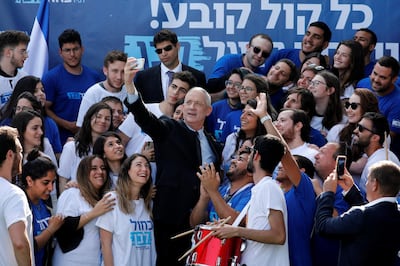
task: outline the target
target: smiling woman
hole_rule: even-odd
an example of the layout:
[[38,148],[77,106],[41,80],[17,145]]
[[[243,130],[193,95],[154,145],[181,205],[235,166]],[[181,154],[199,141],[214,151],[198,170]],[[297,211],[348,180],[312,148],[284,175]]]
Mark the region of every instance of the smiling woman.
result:
[[76,182],[76,173],[79,163],[83,157],[92,154],[92,147],[97,138],[102,134],[108,131],[112,130],[112,109],[107,104],[100,102],[91,106],[85,115],[82,126],[75,137],[74,141],[70,141],[65,144],[60,157],[58,173],[60,177],[59,182],[60,191],[64,191],[67,181],[71,180]]
[[24,155],[24,162],[26,162],[26,159],[29,153],[36,149],[37,149],[42,156],[45,156],[51,159],[56,166],[57,162],[52,148],[47,138],[44,137],[43,119],[39,113],[35,111],[27,109],[29,110],[24,110],[15,115],[11,123],[11,125],[17,129],[19,133],[19,138],[23,147]]
[[57,212],[65,217],[65,222],[58,232],[56,233],[57,241],[53,259],[53,265],[68,265],[72,266],[85,265],[100,265],[101,252],[99,242],[99,234],[95,224],[98,217],[112,210],[115,204],[113,199],[111,199],[109,194],[104,194],[109,190],[111,185],[111,181],[108,175],[105,164],[103,159],[97,155],[91,155],[86,157],[80,162],[77,172],[77,181],[79,188],[70,188],[62,193],[58,201],[57,208]]
[[51,214],[51,209],[47,204],[51,192],[54,188],[54,182],[56,179],[56,167],[47,157],[36,157],[40,154],[37,153],[33,156],[28,156],[28,162],[22,167],[22,174],[21,178],[22,186],[27,196],[28,200],[33,216],[32,222],[34,230],[33,229],[35,257],[35,265],[40,266],[46,266],[51,256],[53,247],[52,238],[55,232],[59,229],[63,222],[63,217],[59,215],[53,216]]
[[109,171],[109,175],[112,181],[113,187],[115,187],[117,182],[118,175],[120,171],[122,163],[126,159],[125,148],[122,143],[121,138],[117,133],[109,131],[104,133],[98,137],[93,146],[93,154],[99,155],[101,157],[105,159],[107,170]]
[[122,166],[117,183],[116,190],[112,195],[117,198],[118,203],[112,211],[98,218],[96,225],[100,228],[100,235],[102,247],[102,252],[105,265],[155,266],[156,254],[154,236],[154,229],[151,212],[152,184],[150,162],[144,155],[138,154],[134,154],[125,161]]

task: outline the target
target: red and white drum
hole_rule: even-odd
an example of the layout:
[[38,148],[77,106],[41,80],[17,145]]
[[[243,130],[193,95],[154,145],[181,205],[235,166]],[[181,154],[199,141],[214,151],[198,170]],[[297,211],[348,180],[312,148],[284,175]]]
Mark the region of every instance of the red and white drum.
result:
[[[237,237],[233,238],[225,239],[220,239],[214,236],[211,236],[197,247],[188,257],[187,262],[188,265],[205,266],[203,265],[212,266],[230,266],[239,265],[242,246],[242,239]],[[209,234],[213,232],[212,230],[213,226],[204,225],[200,225],[194,233],[192,240],[194,245],[204,238]]]

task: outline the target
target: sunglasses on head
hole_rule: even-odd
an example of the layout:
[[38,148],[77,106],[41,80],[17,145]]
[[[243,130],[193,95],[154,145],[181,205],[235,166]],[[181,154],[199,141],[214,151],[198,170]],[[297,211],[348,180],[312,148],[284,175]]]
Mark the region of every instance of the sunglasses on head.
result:
[[252,46],[253,48],[253,52],[258,55],[261,51],[262,51],[262,57],[264,58],[268,58],[270,54],[269,52],[264,51],[263,52],[260,48],[256,46]]
[[356,110],[360,104],[361,103],[357,103],[353,102],[351,103],[347,101],[346,100],[345,105],[344,103],[346,109],[348,109],[350,106],[352,110]]
[[309,64],[307,66],[308,69],[314,69],[316,71],[321,71],[325,69],[323,66],[317,65],[313,63]]
[[163,50],[167,52],[172,50],[173,49],[173,45],[168,45],[162,48],[155,49],[155,51],[157,54],[161,54]]
[[357,128],[359,132],[364,132],[362,131],[366,130],[374,134],[376,134],[376,132],[372,130],[367,128],[360,124],[357,124]]

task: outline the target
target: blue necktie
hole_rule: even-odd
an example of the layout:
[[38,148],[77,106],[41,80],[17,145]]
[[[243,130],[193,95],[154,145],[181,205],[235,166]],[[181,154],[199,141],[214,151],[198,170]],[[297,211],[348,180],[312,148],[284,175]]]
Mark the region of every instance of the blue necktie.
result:
[[168,78],[169,78],[168,82],[168,86],[171,85],[173,78],[173,76],[174,72],[172,71],[167,71]]

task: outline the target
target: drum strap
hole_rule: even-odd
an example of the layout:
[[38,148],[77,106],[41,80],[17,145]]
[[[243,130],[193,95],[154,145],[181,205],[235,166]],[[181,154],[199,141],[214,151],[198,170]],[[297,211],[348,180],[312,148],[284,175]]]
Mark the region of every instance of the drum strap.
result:
[[250,201],[249,201],[242,210],[241,212],[235,220],[232,225],[233,226],[238,226],[244,217],[247,213],[248,209],[250,205]]

